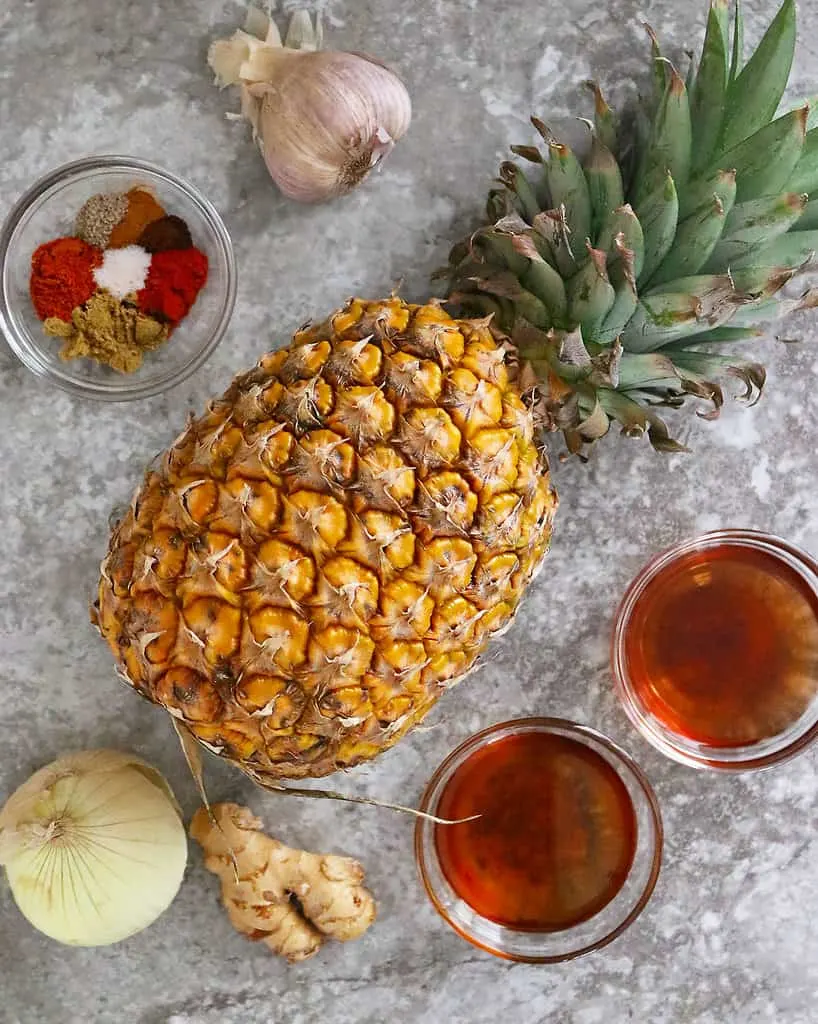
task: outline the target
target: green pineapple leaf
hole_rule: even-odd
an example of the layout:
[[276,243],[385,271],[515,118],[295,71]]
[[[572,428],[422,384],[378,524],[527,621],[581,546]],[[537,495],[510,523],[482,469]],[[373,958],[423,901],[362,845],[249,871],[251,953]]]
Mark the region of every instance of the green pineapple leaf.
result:
[[668,173],[673,179],[677,188],[685,184],[689,175],[691,160],[692,134],[689,103],[685,85],[675,69],[671,68],[670,78],[656,116],[650,138],[638,171],[635,195],[637,210],[641,201],[663,184]]
[[679,224],[672,246],[665,259],[648,283],[652,287],[683,277],[690,277],[698,273],[707,262],[720,239],[728,216],[733,207],[736,194],[736,181],[731,175],[725,175],[714,192],[709,203],[704,205]]
[[655,32],[649,24],[645,23],[644,27],[651,41],[651,65],[653,84],[653,97],[654,107],[658,108],[665,94],[669,81],[670,62],[663,56],[658,39]]
[[542,330],[549,330],[551,326],[551,315],[541,300],[523,287],[516,276],[508,271],[499,271],[481,276],[475,275],[468,283],[474,285],[482,292],[494,298],[510,300],[513,304],[513,308],[529,323]]
[[732,85],[738,77],[742,69],[743,64],[744,42],[744,27],[742,5],[742,0],[735,0],[735,10],[733,32],[733,38],[732,55],[729,76],[729,84]]
[[796,231],[809,231],[818,229],[818,199],[808,202],[801,217],[796,225]]
[[744,341],[750,338],[757,338],[763,336],[763,331],[751,328],[731,327],[718,327],[682,341],[665,346],[662,351],[670,357],[675,359],[674,352],[686,352],[695,351],[691,346],[708,345],[726,345]]
[[642,225],[630,206],[626,204],[613,211],[597,237],[596,247],[606,252],[608,260],[607,267],[609,276],[613,284],[617,285],[622,276],[622,253],[626,251],[631,253],[631,264],[628,269],[634,278],[638,278],[644,264],[645,244]]
[[567,300],[565,284],[561,276],[537,251],[532,242],[523,236],[520,243],[527,242],[531,246],[529,266],[521,276],[521,282],[525,288],[538,298],[548,309],[552,323],[560,326],[566,323],[567,315]]
[[719,158],[719,166],[724,169],[736,169],[737,199],[740,203],[761,196],[780,192],[785,188],[800,159],[806,135],[807,107],[789,113],[759,129],[756,133]]
[[593,337],[594,331],[603,321],[613,305],[615,298],[615,293],[607,274],[607,258],[604,252],[595,249],[588,243],[587,247],[589,257],[567,286],[571,322],[579,324],[583,331],[583,336]]
[[698,209],[711,203],[715,195],[720,195],[723,189],[732,187],[735,194],[736,174],[734,170],[727,171],[718,169],[690,182],[679,198],[679,220],[683,221]]
[[563,208],[556,210],[548,210],[540,212],[532,223],[536,238],[540,239],[545,249],[549,254],[549,261],[560,273],[564,279],[570,278],[577,270],[579,260],[575,256],[571,231]]
[[599,141],[613,154],[618,154],[618,138],[616,117],[606,100],[598,83],[593,80],[586,83],[593,93],[594,97],[594,130]]
[[585,174],[578,160],[570,148],[559,143],[553,142],[549,144],[549,159],[543,170],[553,209],[564,208],[566,220],[571,232],[574,245],[581,250],[591,231],[591,201]]
[[665,424],[656,413],[624,393],[607,388],[600,388],[597,395],[600,404],[610,418],[620,423],[622,430],[627,436],[640,437],[647,433],[652,446],[657,450],[667,453],[684,453],[690,451],[685,446],[671,438]]
[[780,196],[769,196],[736,205],[728,217],[720,241],[713,251],[706,269],[714,273],[726,266],[736,266],[737,262],[759,247],[790,230],[802,218],[806,205],[806,196],[795,193],[786,193]]
[[624,232],[619,232],[614,241],[614,248],[616,255],[616,261],[608,260],[608,273],[616,292],[611,308],[592,333],[588,329],[588,340],[604,345],[610,345],[617,340],[635,312],[638,304],[638,298],[635,275],[635,253],[626,245]]
[[614,301],[609,311],[598,327],[593,332],[589,340],[605,345],[609,345],[619,338],[628,323],[633,316],[638,305],[638,297],[635,283],[632,278],[625,277],[616,290]]
[[786,183],[786,189],[791,192],[812,194],[818,190],[818,129],[812,129],[806,134],[798,161]]
[[727,42],[727,0],[712,0],[703,51],[691,96],[691,119],[693,127],[693,158],[692,169],[695,173],[707,167],[720,136],[723,122],[728,73]]
[[528,265],[526,258],[517,252],[513,243],[513,237],[501,229],[488,229],[481,232],[474,238],[471,250],[472,258],[484,256],[483,262],[501,266],[508,269],[518,276],[526,270]]
[[617,162],[612,153],[595,135],[593,139],[590,153],[585,165],[585,171],[591,207],[591,218],[590,237],[595,238],[600,230],[615,210],[624,204],[624,193],[621,173]]
[[548,145],[547,160],[532,146],[515,147],[516,155],[543,170],[530,178],[512,164],[502,167],[500,186],[491,190],[486,208],[490,222],[452,250],[448,271],[450,296],[467,310],[493,315],[497,329],[510,333],[530,373],[545,375],[541,399],[546,424],[563,432],[569,451],[580,454],[616,421],[628,435],[645,435],[661,451],[681,451],[654,407],[680,408],[690,397],[710,404],[697,415],[713,418],[724,400],[723,380],[734,376],[752,402],[764,384],[764,369],[741,355],[743,344],[763,334],[776,319],[798,310],[818,308],[818,291],[798,276],[818,263],[818,104],[812,100],[777,117],[792,62],[795,39],[795,4],[784,0],[759,45],[744,64],[743,13],[737,0],[730,41],[729,0],[711,0],[703,49],[697,62],[692,56],[686,86],[651,32],[655,100],[619,122],[595,83],[592,147],[583,171],[573,153],[536,117],[531,120]]
[[505,185],[508,190],[516,196],[520,214],[530,221],[536,216],[540,209],[539,201],[528,179],[522,170],[511,161],[506,161],[500,166],[499,180]]
[[659,353],[649,353],[639,354],[624,352],[619,364],[619,387],[626,391],[634,388],[645,389],[653,388],[668,389],[678,385],[678,378],[673,361],[669,356]]
[[638,205],[636,212],[642,227],[644,238],[644,259],[642,269],[638,276],[638,281],[640,285],[651,277],[669,252],[674,240],[678,224],[679,202],[673,178],[668,174],[661,186]]
[[642,295],[636,313],[621,336],[622,345],[626,351],[637,352],[654,351],[669,343],[727,323],[745,300],[736,290],[733,280],[729,275],[701,275],[677,280]]
[[803,269],[816,265],[818,254],[818,231],[800,231],[783,235],[755,249],[734,263],[735,268],[751,267],[756,268],[794,268]]
[[721,151],[726,152],[757,132],[775,115],[787,85],[793,60],[796,36],[796,13],[794,0],[785,0],[781,8],[747,64],[738,72],[743,30],[743,21],[738,1],[736,8],[735,50],[730,85],[727,91]]

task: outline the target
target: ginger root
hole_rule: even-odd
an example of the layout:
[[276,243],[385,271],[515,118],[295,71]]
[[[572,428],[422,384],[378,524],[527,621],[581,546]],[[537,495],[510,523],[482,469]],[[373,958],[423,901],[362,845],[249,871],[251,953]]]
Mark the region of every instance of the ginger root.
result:
[[274,952],[295,963],[313,956],[328,938],[346,941],[360,937],[375,920],[376,906],[372,894],[363,886],[364,870],[355,859],[340,856],[316,854],[290,848],[262,833],[263,824],[248,808],[232,803],[217,803],[210,808],[219,828],[215,827],[204,806],[195,813],[189,832],[203,847],[206,867],[221,879],[223,902],[233,927],[253,940],[261,940]]

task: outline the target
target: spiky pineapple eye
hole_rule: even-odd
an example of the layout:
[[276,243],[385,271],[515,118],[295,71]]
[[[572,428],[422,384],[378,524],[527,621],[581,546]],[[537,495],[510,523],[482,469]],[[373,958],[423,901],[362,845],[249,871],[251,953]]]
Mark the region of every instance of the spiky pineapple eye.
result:
[[462,358],[465,347],[465,341],[457,323],[442,315],[439,307],[430,305],[418,309],[414,321],[414,330],[404,343],[405,350],[435,361],[441,366],[444,371],[452,367]]
[[380,389],[376,387],[355,386],[343,390],[337,395],[334,413],[327,419],[330,426],[352,438],[360,448],[385,439],[391,435],[395,425],[396,415],[394,407],[384,396]]
[[296,604],[304,600],[313,591],[315,576],[314,562],[297,546],[285,543],[277,539],[271,539],[264,542],[258,550],[256,561],[259,571],[255,586],[249,597],[256,599],[262,594],[276,603],[282,603],[286,606]]
[[170,669],[158,680],[157,693],[166,707],[188,721],[212,721],[220,716],[223,706],[223,702],[211,682],[200,673],[186,667],[175,667]]
[[445,404],[457,426],[469,437],[485,427],[492,426],[499,422],[503,414],[502,393],[497,386],[484,379],[480,379],[468,370],[458,369],[451,374],[447,391]]
[[430,360],[422,360],[406,352],[399,351],[389,357],[386,369],[386,379],[390,388],[402,399],[423,404],[436,403],[441,396],[443,385],[443,372],[438,364]]
[[463,477],[453,472],[442,472],[427,478],[420,487],[420,499],[417,515],[424,525],[434,535],[450,536],[467,534],[474,518],[478,503],[478,498]]
[[338,545],[347,532],[347,514],[342,504],[332,497],[309,491],[296,491],[284,500],[284,514],[281,535],[308,550],[323,544],[331,549]]
[[300,380],[310,380],[318,374],[331,353],[331,346],[326,340],[321,342],[309,343],[292,348],[286,355],[278,372],[283,384],[288,385]]
[[268,531],[274,528],[278,519],[280,508],[280,493],[274,486],[266,481],[250,480],[240,477],[236,477],[226,484],[225,488],[230,498],[239,506],[239,522],[244,520],[264,531]]
[[298,478],[302,485],[320,491],[332,491],[350,484],[353,479],[355,468],[355,450],[341,435],[329,430],[315,430],[301,438],[293,450],[286,471],[288,475]]
[[328,690],[343,687],[347,681],[361,677],[368,669],[372,659],[374,646],[370,638],[353,628],[341,626],[329,626],[316,633],[310,644],[309,653],[309,663],[312,687],[318,695]]
[[247,676],[236,686],[236,699],[240,706],[255,718],[265,720],[271,728],[285,728],[303,709],[305,699],[301,690],[290,680],[281,676],[260,674]]
[[159,530],[156,534],[151,544],[144,546],[144,575],[151,573],[161,580],[170,580],[178,577],[184,568],[187,552],[186,546],[178,531],[166,530]]
[[260,445],[259,456],[262,465],[273,471],[278,471],[287,464],[295,445],[295,439],[292,434],[279,426],[279,427],[259,436],[258,443]]
[[369,449],[359,457],[356,489],[362,498],[365,507],[369,506],[388,512],[392,511],[410,501],[414,494],[416,485],[416,477],[414,469],[405,462],[398,452],[385,446],[376,446]]
[[399,580],[387,585],[382,591],[380,604],[381,616],[376,625],[386,631],[383,635],[401,639],[413,639],[424,636],[428,630],[435,604],[430,595],[421,587],[403,580]]
[[460,450],[462,436],[447,412],[440,408],[415,407],[405,416],[399,430],[399,441],[403,449],[426,470],[447,465],[456,461]]
[[250,615],[249,623],[253,638],[260,650],[252,660],[251,665],[260,666],[264,661],[285,670],[291,670],[305,661],[309,629],[307,625],[295,612],[273,607],[263,607]]
[[299,434],[320,426],[332,408],[334,397],[331,386],[320,378],[312,378],[308,380],[295,382],[283,390],[276,403],[276,411],[284,421],[292,424],[295,432]]
[[197,480],[180,488],[179,497],[183,508],[192,522],[198,525],[204,525],[217,506],[219,494],[216,482],[212,480]]
[[470,340],[465,351],[461,366],[479,378],[493,383],[503,391],[508,387],[508,374],[505,364],[505,352],[493,344],[487,343],[483,340],[474,341]]
[[379,585],[376,575],[349,557],[337,557],[325,562],[322,566],[317,595],[312,602],[313,609],[321,612],[321,618],[329,623],[337,622],[345,626],[362,626],[374,613],[377,607]]
[[343,341],[338,344],[329,360],[325,371],[328,378],[341,385],[353,384],[364,385],[373,383],[380,373],[383,363],[383,353],[377,346],[370,343],[367,338],[356,341]]

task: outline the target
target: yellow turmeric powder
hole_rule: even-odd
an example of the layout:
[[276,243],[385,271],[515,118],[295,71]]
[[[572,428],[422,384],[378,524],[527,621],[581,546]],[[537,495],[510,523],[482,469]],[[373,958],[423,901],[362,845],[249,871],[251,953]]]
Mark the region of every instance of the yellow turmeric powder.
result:
[[164,209],[149,190],[138,185],[127,193],[127,209],[123,218],[112,231],[107,245],[111,248],[120,248],[137,243],[147,225],[165,215]]

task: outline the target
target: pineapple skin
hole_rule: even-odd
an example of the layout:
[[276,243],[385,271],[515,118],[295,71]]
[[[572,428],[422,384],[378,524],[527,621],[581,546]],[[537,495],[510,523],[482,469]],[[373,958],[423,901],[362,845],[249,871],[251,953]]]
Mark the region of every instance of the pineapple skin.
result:
[[375,757],[422,720],[442,693],[465,676],[491,637],[508,625],[549,544],[556,501],[545,456],[535,441],[535,427],[486,320],[454,320],[437,304],[413,306],[394,298],[372,302],[354,299],[323,323],[297,331],[290,347],[265,356],[183,433],[147,477],[111,538],[93,617],[129,685],[177,718],[210,750],[233,761],[260,784],[329,774]]

